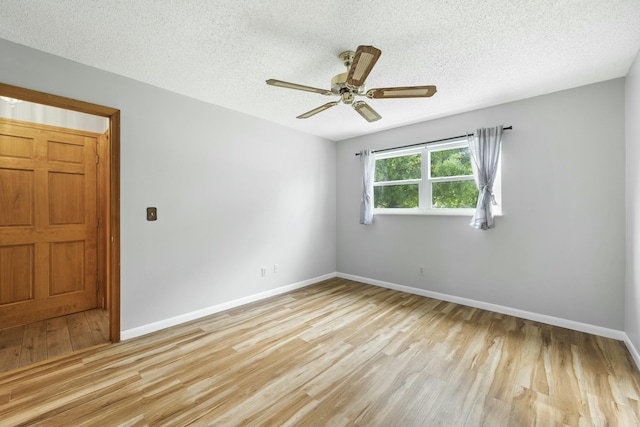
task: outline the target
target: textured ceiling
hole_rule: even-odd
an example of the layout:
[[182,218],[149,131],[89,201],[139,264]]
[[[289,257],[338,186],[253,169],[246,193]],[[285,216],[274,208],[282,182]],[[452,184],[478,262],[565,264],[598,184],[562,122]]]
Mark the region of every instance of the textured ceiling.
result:
[[[345,1],[257,0],[0,0],[0,37],[47,52],[215,104],[262,118],[312,134],[338,140],[479,108],[624,76],[640,48],[640,0],[464,0],[434,1],[400,0]],[[346,71],[337,54],[361,45],[375,45],[383,53],[368,79],[367,88],[435,84],[439,92],[431,98],[399,100],[395,99],[367,100],[383,119],[370,124],[343,103],[304,121],[294,117],[334,99],[316,94],[269,86],[264,81],[271,78],[328,89],[332,75]]]

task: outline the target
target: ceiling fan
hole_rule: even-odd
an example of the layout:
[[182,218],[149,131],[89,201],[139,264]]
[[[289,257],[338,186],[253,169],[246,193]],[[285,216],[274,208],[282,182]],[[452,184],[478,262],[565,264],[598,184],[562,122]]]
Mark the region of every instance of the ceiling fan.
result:
[[355,96],[362,96],[372,99],[432,97],[436,92],[436,86],[431,85],[425,86],[392,87],[386,88],[375,88],[367,91],[365,87],[365,81],[381,54],[380,50],[372,46],[361,46],[357,47],[356,51],[347,51],[340,54],[339,58],[347,68],[347,72],[338,74],[331,79],[331,90],[322,89],[273,79],[265,80],[269,85],[317,93],[328,96],[341,96],[340,100],[330,102],[297,116],[298,119],[306,119],[337,105],[341,101],[345,104],[350,104],[367,122],[373,122],[378,120],[382,117],[364,101],[356,101]]

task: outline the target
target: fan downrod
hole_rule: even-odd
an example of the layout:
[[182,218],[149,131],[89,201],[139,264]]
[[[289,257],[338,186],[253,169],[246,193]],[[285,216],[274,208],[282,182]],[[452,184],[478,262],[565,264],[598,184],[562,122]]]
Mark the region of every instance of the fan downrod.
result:
[[348,68],[350,67],[353,62],[355,56],[355,52],[353,51],[345,51],[341,53],[340,52],[339,57],[342,63]]

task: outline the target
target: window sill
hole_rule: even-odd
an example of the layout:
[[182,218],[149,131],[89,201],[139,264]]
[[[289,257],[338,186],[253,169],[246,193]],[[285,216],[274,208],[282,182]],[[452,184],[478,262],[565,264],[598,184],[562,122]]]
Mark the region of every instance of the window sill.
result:
[[[374,209],[374,215],[412,215],[435,216],[460,216],[473,217],[475,210],[473,209],[435,209],[431,210],[411,209]],[[500,217],[504,215],[501,210],[497,209],[493,213],[495,217]]]

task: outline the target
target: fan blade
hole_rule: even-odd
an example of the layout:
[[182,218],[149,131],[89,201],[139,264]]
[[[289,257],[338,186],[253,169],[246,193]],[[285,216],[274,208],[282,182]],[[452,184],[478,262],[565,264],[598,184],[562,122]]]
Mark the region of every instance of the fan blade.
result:
[[337,105],[340,101],[333,101],[335,102],[330,102],[314,109],[307,112],[296,117],[296,118],[301,119],[305,119],[328,109],[332,107]]
[[335,95],[329,90],[323,89],[292,83],[287,82],[273,79],[270,79],[265,82],[270,85],[275,86],[305,91],[317,93],[324,95]]
[[380,50],[372,46],[358,46],[357,50],[356,50],[352,64],[351,64],[347,78],[347,83],[357,87],[362,86],[381,54]]
[[367,91],[366,96],[373,99],[390,98],[402,98],[425,97],[432,97],[437,91],[436,86],[431,85],[429,86],[420,86],[402,87],[380,88],[371,89]]
[[352,106],[359,114],[369,122],[373,122],[382,119],[380,115],[364,101],[358,101],[354,103],[353,102]]

